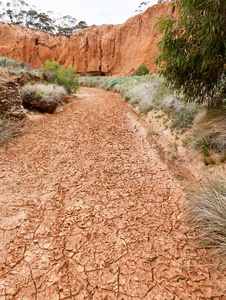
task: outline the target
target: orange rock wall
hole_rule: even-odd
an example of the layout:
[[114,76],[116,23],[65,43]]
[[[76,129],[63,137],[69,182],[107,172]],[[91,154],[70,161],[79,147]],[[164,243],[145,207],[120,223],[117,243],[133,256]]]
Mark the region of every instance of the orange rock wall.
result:
[[7,57],[15,60],[19,62],[25,62],[31,64],[32,67],[40,67],[48,59],[54,59],[58,60],[62,52],[67,46],[68,42],[68,38],[64,36],[57,36],[53,35],[40,31],[9,24],[0,22],[0,57]]
[[139,65],[144,64],[150,69],[150,73],[154,73],[157,70],[153,63],[158,52],[157,45],[161,38],[154,28],[157,18],[173,14],[172,2],[167,2],[150,7],[143,13],[130,18],[125,23],[118,25],[104,25],[90,28],[74,32],[70,38],[63,36],[57,36],[36,30],[31,29],[0,22],[0,56],[5,56],[19,62],[23,61],[31,64],[32,67],[40,67],[48,59],[54,59],[66,66],[72,64],[80,74],[88,74],[92,73],[96,74],[115,75],[124,75],[133,74]]

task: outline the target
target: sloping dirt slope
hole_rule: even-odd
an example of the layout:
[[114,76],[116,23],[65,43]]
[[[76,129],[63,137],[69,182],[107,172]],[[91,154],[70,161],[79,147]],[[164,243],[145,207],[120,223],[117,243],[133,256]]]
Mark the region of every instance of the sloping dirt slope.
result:
[[185,202],[183,188],[170,171],[161,161],[146,139],[146,133],[133,115],[129,106],[119,95],[98,89],[81,88],[76,101],[64,107],[54,114],[31,119],[27,123],[27,133],[13,140],[9,148],[0,148],[0,299],[141,299],[225,299],[226,287],[224,270],[212,268],[216,261],[202,260],[208,253],[203,249],[197,249],[188,242],[192,234],[183,222],[183,206]]

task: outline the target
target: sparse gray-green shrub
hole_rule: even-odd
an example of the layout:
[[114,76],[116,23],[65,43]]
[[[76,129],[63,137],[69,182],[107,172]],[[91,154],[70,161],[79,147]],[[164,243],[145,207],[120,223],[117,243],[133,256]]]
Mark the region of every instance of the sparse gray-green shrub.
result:
[[27,63],[23,62],[18,62],[14,60],[10,59],[9,59],[6,57],[0,57],[0,66],[3,67],[10,69],[8,70],[10,71],[24,69],[28,69],[26,70],[30,69],[30,67]]
[[195,117],[196,112],[197,113],[198,108],[197,106],[195,111],[192,109],[188,107],[187,107],[185,108],[179,112],[178,113],[175,117],[173,124],[173,127],[179,129],[183,128],[185,129],[189,127],[192,123]]
[[7,60],[8,62],[8,58],[6,57],[0,57],[0,66],[5,67],[6,65]]
[[71,65],[67,68],[65,68],[56,61],[53,60],[51,63],[48,59],[42,67],[43,71],[44,79],[52,83],[56,83],[64,87],[68,93],[76,92],[76,91],[79,87],[78,79],[79,77],[76,73],[76,69],[71,66]]
[[135,75],[140,76],[144,75],[148,75],[149,74],[149,70],[146,66],[142,64],[143,65],[140,65],[137,69],[135,73]]
[[125,80],[125,78],[114,78],[116,79],[112,79],[109,83],[109,87],[112,88],[116,85],[123,83]]
[[188,196],[188,207],[187,212],[188,220],[191,225],[195,230],[197,234],[196,241],[206,246],[212,246],[216,248],[215,254],[219,255],[222,259],[222,263],[226,266],[226,184],[225,180],[221,179],[209,179],[209,180],[194,191]]
[[53,113],[58,105],[63,103],[62,102],[62,97],[66,96],[68,94],[67,93],[64,87],[53,84],[47,84],[49,85],[41,84],[27,84],[21,88],[21,97],[23,106],[28,109],[33,110],[37,110],[41,112]]

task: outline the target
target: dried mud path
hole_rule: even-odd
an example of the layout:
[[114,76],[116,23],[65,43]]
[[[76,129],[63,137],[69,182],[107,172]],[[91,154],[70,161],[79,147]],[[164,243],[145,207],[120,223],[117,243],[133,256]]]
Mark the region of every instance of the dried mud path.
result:
[[45,115],[27,122],[27,133],[10,143],[8,149],[0,148],[0,299],[126,299],[225,299],[226,289],[224,271],[214,269],[211,261],[201,260],[206,253],[204,249],[196,249],[187,243],[191,235],[183,220],[183,205],[185,201],[183,188],[170,171],[161,161],[146,139],[146,133],[132,113],[130,107],[119,95],[98,89],[81,88],[74,103],[65,106],[54,115]]

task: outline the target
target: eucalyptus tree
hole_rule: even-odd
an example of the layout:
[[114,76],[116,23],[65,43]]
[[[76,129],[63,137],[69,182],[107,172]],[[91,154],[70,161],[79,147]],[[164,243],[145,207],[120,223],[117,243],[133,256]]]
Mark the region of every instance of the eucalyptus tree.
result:
[[156,25],[159,29],[163,37],[159,44],[159,48],[160,52],[155,62],[160,68],[160,74],[165,77],[167,85],[184,94],[184,98],[186,102],[193,102],[201,103],[208,101],[211,105],[215,103],[221,105],[226,97],[225,77],[226,75],[226,62],[225,58],[226,54],[226,9],[225,0],[176,0],[171,4],[176,6],[178,16],[176,19],[169,15],[159,21]]

